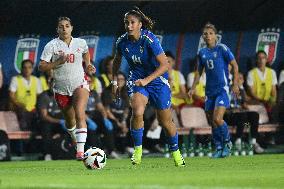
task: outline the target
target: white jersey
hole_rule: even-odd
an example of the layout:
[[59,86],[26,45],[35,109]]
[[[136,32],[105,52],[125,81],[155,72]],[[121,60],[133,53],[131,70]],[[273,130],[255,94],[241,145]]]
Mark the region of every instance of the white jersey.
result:
[[84,39],[76,38],[72,38],[69,46],[64,42],[58,38],[52,40],[45,46],[41,56],[41,60],[48,62],[52,62],[56,61],[59,57],[59,53],[63,53],[69,57],[69,61],[57,67],[54,71],[54,85],[53,89],[55,93],[59,93],[59,94],[72,96],[75,89],[81,86],[87,85],[87,82],[84,76],[85,76],[84,70],[82,64],[83,59],[82,55],[88,52],[88,47],[86,42]]

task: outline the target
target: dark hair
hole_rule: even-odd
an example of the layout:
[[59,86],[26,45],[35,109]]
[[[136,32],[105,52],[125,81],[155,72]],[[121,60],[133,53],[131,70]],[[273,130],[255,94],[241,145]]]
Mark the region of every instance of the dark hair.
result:
[[142,27],[143,29],[152,30],[154,25],[154,21],[149,17],[144,14],[137,6],[134,6],[134,8],[126,13],[125,16],[125,18],[130,15],[132,15],[138,18],[142,23]]
[[165,51],[165,55],[168,57],[171,57],[172,59],[176,59],[175,58],[172,52],[170,51]]
[[114,59],[114,57],[109,55],[110,56],[108,56],[105,58],[103,60],[101,64],[101,68],[100,66],[101,69],[101,73],[106,73],[107,71],[107,67],[106,69],[107,65],[107,63],[108,65],[110,61]]
[[202,32],[206,29],[212,29],[215,33],[216,34],[217,34],[217,30],[215,26],[216,25],[214,25],[209,22],[207,22],[204,26],[202,30]]
[[267,53],[263,50],[258,50],[256,54],[256,58],[257,58],[259,54],[265,54],[267,57]]
[[118,71],[117,75],[121,75],[125,78],[123,79],[126,79],[126,76],[124,72],[120,71]]
[[21,64],[21,69],[23,69],[24,65],[28,63],[31,63],[29,64],[33,65],[33,61],[29,59],[26,59],[22,61]]
[[71,19],[70,18],[65,16],[62,16],[58,18],[58,22],[56,23],[60,23],[59,22],[64,20],[70,22],[70,25],[72,25]]

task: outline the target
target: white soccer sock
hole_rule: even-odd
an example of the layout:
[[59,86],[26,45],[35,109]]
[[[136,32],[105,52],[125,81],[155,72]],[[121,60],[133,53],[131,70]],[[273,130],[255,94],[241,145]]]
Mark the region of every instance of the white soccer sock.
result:
[[69,129],[67,129],[67,130],[70,135],[72,139],[72,140],[76,142],[77,141],[76,138],[76,124],[73,128]]
[[241,144],[241,138],[237,138],[235,141],[235,144]]
[[252,138],[251,141],[252,144],[256,144],[256,138]]
[[84,147],[86,142],[87,134],[87,128],[79,128],[81,129],[76,129],[76,133],[77,145],[77,152],[84,152]]

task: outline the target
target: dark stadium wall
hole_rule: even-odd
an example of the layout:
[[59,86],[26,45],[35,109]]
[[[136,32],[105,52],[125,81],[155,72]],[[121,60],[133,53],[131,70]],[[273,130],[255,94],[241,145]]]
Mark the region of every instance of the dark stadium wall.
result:
[[[124,32],[123,19],[123,14],[137,4],[145,13],[157,21],[154,34],[162,34],[163,38],[162,43],[164,50],[169,50],[176,54],[177,62],[177,66],[185,76],[193,69],[191,66],[197,53],[200,36],[200,31],[202,27],[206,22],[210,21],[215,24],[218,29],[223,30],[222,35],[222,43],[226,44],[232,51],[236,55],[241,71],[246,72],[254,63],[254,56],[256,49],[257,39],[261,29],[266,29],[267,27],[284,29],[283,10],[283,6],[280,0],[271,0],[267,1],[255,0],[239,0],[223,1],[219,0],[209,1],[205,0],[193,1],[181,1],[183,2],[169,1],[163,2],[163,8],[161,8],[161,2],[142,1],[120,2],[111,2],[73,1],[66,3],[66,1],[38,1],[28,0],[24,3],[18,0],[0,0],[0,63],[2,63],[5,77],[4,80],[5,84],[9,84],[11,77],[17,73],[14,65],[17,48],[16,46],[19,39],[19,35],[29,33],[40,34],[37,58],[34,63],[38,64],[40,55],[45,44],[54,37],[57,17],[65,15],[70,17],[74,25],[74,29],[73,33],[75,37],[80,35],[81,31],[98,34],[97,49],[94,61],[97,68],[105,56],[113,54],[113,51],[116,38]],[[275,62],[271,66],[279,73],[284,61],[284,46],[283,32],[280,32]],[[125,60],[123,60],[122,68],[126,73],[128,68]],[[240,39],[240,30],[242,34]]]

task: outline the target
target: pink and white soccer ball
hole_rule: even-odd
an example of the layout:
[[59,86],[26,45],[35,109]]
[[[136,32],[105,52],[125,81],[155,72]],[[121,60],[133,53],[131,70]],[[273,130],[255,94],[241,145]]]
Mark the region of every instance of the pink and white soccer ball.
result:
[[102,169],[106,164],[106,160],[107,160],[105,152],[99,148],[95,147],[92,147],[85,152],[83,162],[86,167],[86,168],[91,169]]

